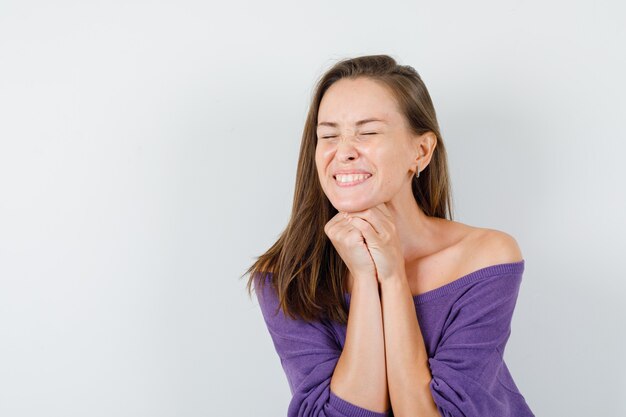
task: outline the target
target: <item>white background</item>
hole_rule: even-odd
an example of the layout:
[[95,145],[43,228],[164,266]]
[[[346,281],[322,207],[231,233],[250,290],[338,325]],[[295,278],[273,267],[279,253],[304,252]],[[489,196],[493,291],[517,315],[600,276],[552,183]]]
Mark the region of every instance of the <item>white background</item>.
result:
[[516,237],[527,262],[505,358],[518,387],[537,416],[622,416],[626,414],[626,377],[624,238],[625,234],[626,50],[623,1],[296,2],[116,1],[3,1],[0,5],[0,414],[4,416],[285,416],[291,394],[255,298],[248,298],[241,273],[278,238],[289,217],[302,127],[315,80],[335,62],[346,57],[384,53],[418,69],[433,99],[450,161],[456,221],[502,230]]

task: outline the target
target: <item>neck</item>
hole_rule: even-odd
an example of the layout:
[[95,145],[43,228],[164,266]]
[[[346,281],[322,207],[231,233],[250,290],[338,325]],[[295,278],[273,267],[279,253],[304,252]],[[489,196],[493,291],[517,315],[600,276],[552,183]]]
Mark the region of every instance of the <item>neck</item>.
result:
[[402,192],[397,194],[387,205],[393,216],[396,228],[402,247],[405,264],[433,253],[437,251],[441,237],[440,227],[443,220],[435,217],[428,216],[421,210],[413,196],[411,189],[407,187],[408,192]]

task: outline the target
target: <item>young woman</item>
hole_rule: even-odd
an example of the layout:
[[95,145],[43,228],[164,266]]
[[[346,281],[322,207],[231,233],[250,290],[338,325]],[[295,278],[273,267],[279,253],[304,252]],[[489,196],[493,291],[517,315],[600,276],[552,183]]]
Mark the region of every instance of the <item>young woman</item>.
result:
[[323,75],[317,84],[303,132],[291,219],[276,243],[249,268],[248,292],[253,283],[260,307],[292,392],[287,417],[325,416],[334,417],[430,416],[457,417],[515,417],[534,416],[502,360],[524,268],[524,260],[515,238],[502,231],[470,226],[452,220],[447,158],[431,98],[419,74],[411,66],[401,65],[385,54],[341,60]]

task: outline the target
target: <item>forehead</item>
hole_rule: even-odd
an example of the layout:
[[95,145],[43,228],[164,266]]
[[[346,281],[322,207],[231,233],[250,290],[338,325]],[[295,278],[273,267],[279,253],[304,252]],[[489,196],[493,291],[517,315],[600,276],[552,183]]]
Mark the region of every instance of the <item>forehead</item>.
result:
[[398,121],[400,116],[396,101],[391,92],[380,82],[363,77],[355,79],[341,79],[330,86],[323,97],[318,110],[318,122],[333,122],[353,124],[358,120],[370,118],[377,118],[386,120],[392,124]]

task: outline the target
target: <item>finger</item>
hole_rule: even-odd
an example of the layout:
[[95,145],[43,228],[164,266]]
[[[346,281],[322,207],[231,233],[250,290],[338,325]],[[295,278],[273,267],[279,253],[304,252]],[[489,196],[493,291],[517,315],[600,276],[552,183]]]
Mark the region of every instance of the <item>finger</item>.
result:
[[340,211],[334,215],[325,225],[324,228],[325,230],[329,230],[335,226],[336,224],[340,222],[346,218],[346,212],[342,212]]
[[385,223],[386,217],[378,210],[374,210],[374,208],[370,208],[365,210],[357,212],[353,212],[348,214],[349,217],[358,217],[370,223],[371,226],[377,234],[379,234],[386,229]]
[[349,223],[355,228],[359,230],[364,237],[368,245],[378,241],[378,234],[369,222],[359,217],[356,216],[349,219]]
[[335,219],[334,218],[334,223],[329,223],[327,235],[328,233],[336,239],[341,239],[341,237],[349,233],[354,228],[350,224],[348,218],[342,215]]
[[344,250],[351,251],[361,247],[367,248],[367,242],[362,232],[351,224],[343,224],[343,222],[336,226],[338,228],[334,231],[333,240],[332,238],[333,244],[339,251]]

